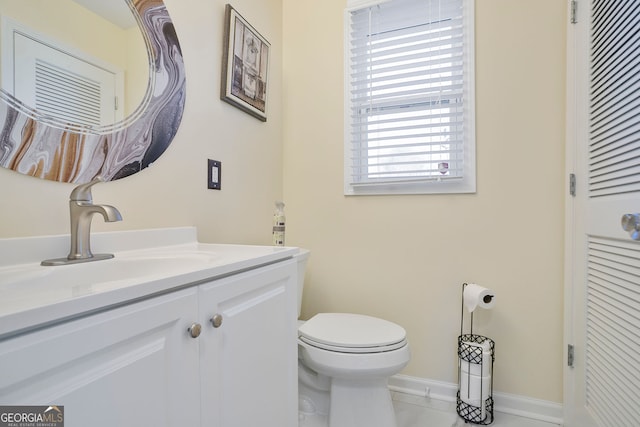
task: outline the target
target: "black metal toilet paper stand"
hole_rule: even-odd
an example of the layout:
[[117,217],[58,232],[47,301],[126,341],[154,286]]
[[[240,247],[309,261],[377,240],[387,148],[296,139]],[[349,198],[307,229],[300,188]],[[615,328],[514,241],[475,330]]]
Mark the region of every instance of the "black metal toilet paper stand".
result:
[[[493,365],[495,358],[495,342],[489,338],[473,333],[473,312],[470,313],[470,328],[469,333],[464,334],[464,319],[465,315],[464,292],[467,283],[462,284],[462,306],[460,334],[458,338],[458,385],[456,410],[459,416],[467,422],[480,425],[488,425],[494,422],[493,381]],[[473,396],[478,396],[479,406],[475,406],[470,402],[473,391]],[[487,385],[483,379],[483,374],[488,372],[490,376],[490,381]],[[473,377],[479,377],[472,374],[472,369],[480,372],[479,380],[472,381]],[[489,350],[490,361],[488,361],[486,352],[487,346]]]

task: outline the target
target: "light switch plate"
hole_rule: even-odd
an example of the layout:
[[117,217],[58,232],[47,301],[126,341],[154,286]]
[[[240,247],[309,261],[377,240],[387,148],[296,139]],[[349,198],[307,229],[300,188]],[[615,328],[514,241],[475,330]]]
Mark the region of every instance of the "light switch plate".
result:
[[221,162],[219,161],[208,159],[208,189],[221,190]]

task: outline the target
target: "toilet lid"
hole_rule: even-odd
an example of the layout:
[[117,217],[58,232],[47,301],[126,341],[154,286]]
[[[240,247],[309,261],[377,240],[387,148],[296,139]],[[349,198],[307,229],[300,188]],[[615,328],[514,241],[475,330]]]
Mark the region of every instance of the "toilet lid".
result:
[[378,318],[362,315],[346,313],[319,313],[298,328],[298,335],[301,340],[311,345],[333,351],[339,351],[351,353],[376,352],[388,351],[403,347],[406,343],[406,331],[397,324]]

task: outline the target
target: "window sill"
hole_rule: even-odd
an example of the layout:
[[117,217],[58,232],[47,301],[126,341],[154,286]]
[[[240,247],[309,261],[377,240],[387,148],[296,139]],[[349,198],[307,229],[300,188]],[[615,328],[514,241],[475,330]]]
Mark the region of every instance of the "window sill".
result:
[[475,180],[465,179],[447,180],[439,181],[435,180],[427,181],[416,181],[408,182],[404,181],[379,183],[351,184],[345,184],[344,194],[348,196],[377,195],[396,195],[457,194],[463,194],[476,193],[476,185]]

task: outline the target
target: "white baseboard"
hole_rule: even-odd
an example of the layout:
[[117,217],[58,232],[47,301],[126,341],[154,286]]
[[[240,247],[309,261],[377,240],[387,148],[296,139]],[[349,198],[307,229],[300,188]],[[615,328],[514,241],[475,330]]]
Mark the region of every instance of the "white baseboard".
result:
[[[442,410],[451,410],[455,412],[456,404],[457,384],[425,379],[403,375],[395,375],[389,379],[389,387],[395,400],[401,401]],[[561,425],[563,424],[563,404],[511,394],[495,392],[493,396],[494,400],[494,411]]]

